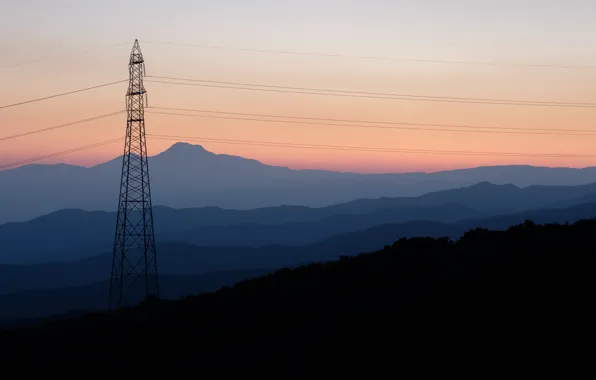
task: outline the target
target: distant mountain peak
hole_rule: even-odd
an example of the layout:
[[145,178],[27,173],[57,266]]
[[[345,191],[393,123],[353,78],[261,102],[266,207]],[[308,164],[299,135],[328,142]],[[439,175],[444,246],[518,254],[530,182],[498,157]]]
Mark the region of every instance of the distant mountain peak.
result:
[[203,146],[196,144],[192,144],[184,142],[176,142],[166,150],[158,154],[157,156],[172,156],[176,157],[183,156],[193,156],[214,155],[214,153],[207,151]]
[[176,142],[169,148],[164,152],[208,152],[205,148],[198,144],[192,144],[185,142]]
[[519,187],[512,184],[496,184],[489,181],[482,181],[474,185],[467,187],[470,188],[517,188]]

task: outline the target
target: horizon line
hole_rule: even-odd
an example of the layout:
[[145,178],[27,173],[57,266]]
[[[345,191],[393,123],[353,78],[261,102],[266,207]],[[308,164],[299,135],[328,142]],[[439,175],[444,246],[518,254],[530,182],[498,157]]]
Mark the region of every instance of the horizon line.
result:
[[[328,169],[312,169],[308,168],[296,169],[286,166],[266,164],[259,160],[252,158],[237,155],[233,155],[222,153],[216,153],[209,150],[200,144],[196,144],[184,141],[177,141],[164,150],[147,157],[153,158],[169,151],[177,145],[186,145],[194,147],[199,147],[208,153],[218,156],[225,156],[236,157],[251,161],[255,161],[262,165],[269,167],[283,168],[294,171],[310,171],[327,172],[343,174],[351,174],[372,176],[393,175],[433,174],[448,172],[460,171],[487,168],[523,167],[541,169],[560,169],[579,170],[595,168],[596,166],[587,166],[578,168],[563,166],[539,166],[527,164],[518,164],[486,165],[475,166],[452,169],[446,169],[430,171],[383,172],[379,173],[348,171],[344,171]],[[26,167],[39,166],[68,166],[86,169],[91,169],[122,158],[122,154],[115,157],[95,164],[87,165],[72,164],[64,162],[48,163],[36,163],[26,164],[12,168],[0,169],[0,172],[15,170]]]

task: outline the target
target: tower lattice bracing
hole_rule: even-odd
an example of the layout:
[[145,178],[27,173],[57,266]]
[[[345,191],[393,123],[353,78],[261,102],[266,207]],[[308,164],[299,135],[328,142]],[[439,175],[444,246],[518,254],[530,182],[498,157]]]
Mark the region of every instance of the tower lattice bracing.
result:
[[145,67],[139,43],[135,40],[129,63],[129,85],[126,97],[127,111],[127,122],[116,227],[109,295],[109,308],[131,305],[148,296],[159,297],[159,288],[150,185],[145,130],[144,113],[147,97],[143,82]]

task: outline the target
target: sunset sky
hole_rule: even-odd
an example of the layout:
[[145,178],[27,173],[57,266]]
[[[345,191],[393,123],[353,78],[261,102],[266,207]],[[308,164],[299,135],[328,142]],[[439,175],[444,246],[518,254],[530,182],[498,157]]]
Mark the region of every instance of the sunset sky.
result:
[[[0,4],[0,165],[125,136],[126,117],[122,115],[6,141],[2,137],[123,110],[126,83],[2,110],[1,106],[128,78],[128,56],[135,38],[140,39],[148,75],[219,81],[368,92],[456,97],[596,103],[596,0],[248,0],[88,0],[2,0]],[[515,164],[581,167],[596,165],[596,136],[484,133],[339,127],[201,118],[146,113],[147,133],[198,138],[189,142],[200,144],[210,151],[253,158],[272,165],[365,172],[431,171],[484,165]],[[375,99],[266,92],[146,83],[150,105],[215,111],[392,122],[514,128],[574,129],[596,132],[596,108],[537,107]],[[370,152],[254,146],[200,142],[200,138],[243,140],[412,150],[593,155],[589,157],[558,158],[476,155]],[[94,165],[122,154],[122,142],[38,162]],[[154,42],[335,54],[345,57],[328,57],[161,45]],[[148,139],[149,152],[152,156],[168,148],[175,141]],[[498,63],[494,65],[420,62],[425,60]],[[365,59],[352,56],[382,57],[391,59]],[[539,66],[560,65],[576,67],[555,68]],[[510,64],[539,65],[526,68]]]

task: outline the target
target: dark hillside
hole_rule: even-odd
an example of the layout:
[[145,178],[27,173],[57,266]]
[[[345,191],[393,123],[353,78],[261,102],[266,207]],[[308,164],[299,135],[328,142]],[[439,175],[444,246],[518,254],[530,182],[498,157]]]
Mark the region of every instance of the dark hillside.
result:
[[424,238],[402,239],[380,251],[330,262],[283,270],[210,293],[177,301],[148,301],[142,305],[112,314],[96,314],[64,322],[57,322],[26,329],[2,332],[3,359],[17,363],[63,360],[90,368],[139,368],[138,360],[153,360],[151,368],[193,369],[209,377],[206,371],[246,373],[250,369],[259,369],[262,373],[308,373],[329,368],[336,374],[348,373],[356,367],[375,369],[405,365],[412,356],[420,359],[426,367],[437,365],[431,351],[443,358],[455,356],[471,365],[473,357],[496,358],[505,351],[509,356],[516,352],[529,356],[573,350],[564,339],[573,339],[576,348],[591,340],[594,313],[591,309],[595,282],[596,221],[583,221],[572,225],[536,225],[530,222],[502,231],[472,230],[456,242],[445,239]]

